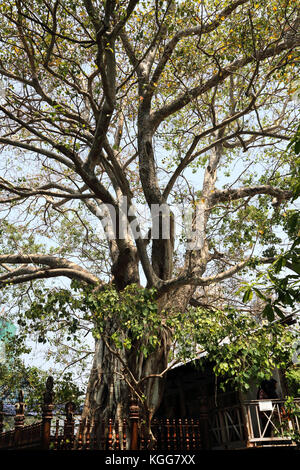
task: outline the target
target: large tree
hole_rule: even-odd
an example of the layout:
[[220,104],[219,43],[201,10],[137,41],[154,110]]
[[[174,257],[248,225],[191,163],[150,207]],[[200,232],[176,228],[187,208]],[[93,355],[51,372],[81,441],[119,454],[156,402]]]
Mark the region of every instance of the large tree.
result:
[[[295,164],[294,153],[284,150],[296,127],[296,92],[300,18],[297,2],[289,0],[256,2],[247,0],[205,1],[73,0],[10,0],[1,4],[0,69],[2,88],[0,109],[1,177],[2,244],[0,258],[0,283],[2,287],[25,285],[60,276],[72,279],[73,287],[85,289],[84,297],[91,311],[111,298],[131,285],[144,285],[153,297],[161,319],[159,335],[150,354],[138,354],[149,341],[149,335],[134,335],[128,326],[127,340],[136,343],[115,353],[115,334],[122,308],[112,308],[98,330],[95,353],[88,386],[84,415],[122,415],[128,403],[129,388],[141,383],[150,415],[156,410],[161,397],[162,381],[158,376],[166,369],[173,339],[168,317],[187,310],[188,305],[204,306],[224,292],[226,280],[233,286],[246,271],[273,263],[280,241],[276,228],[291,214],[287,209],[293,194]],[[175,237],[174,224],[178,223],[174,205],[192,213],[191,229]],[[153,210],[146,232],[140,215],[143,206]],[[150,312],[149,299],[130,293],[127,302],[144,302]],[[116,291],[106,291],[106,284],[115,285]],[[105,237],[101,236],[98,224],[103,225]],[[164,207],[163,213],[155,212],[158,207]],[[124,379],[123,366],[129,374]]]

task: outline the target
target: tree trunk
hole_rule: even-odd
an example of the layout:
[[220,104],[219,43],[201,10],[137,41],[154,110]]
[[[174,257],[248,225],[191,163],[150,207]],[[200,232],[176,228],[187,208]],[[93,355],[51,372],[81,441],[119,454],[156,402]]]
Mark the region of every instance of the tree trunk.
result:
[[[105,429],[105,436],[107,433],[107,427],[108,419],[112,418],[114,424],[117,423],[121,426],[122,420],[128,417],[129,401],[129,392],[128,387],[125,381],[121,379],[122,365],[119,359],[110,352],[102,339],[96,341],[94,358],[92,368],[90,374],[82,416],[83,421],[87,419],[91,422],[98,423],[97,442],[97,447],[101,449],[101,440],[103,431],[102,422],[106,422]],[[113,441],[117,437],[113,435]]]
[[[169,353],[172,342],[172,333],[164,329],[159,346],[152,354],[145,358],[140,354],[141,344],[137,344],[129,351],[118,351],[120,359],[110,351],[116,347],[108,345],[101,339],[96,342],[95,354],[88,384],[82,418],[90,420],[91,422],[112,419],[113,426],[118,423],[120,444],[123,449],[122,423],[126,420],[127,424],[126,433],[127,437],[126,448],[129,449],[130,443],[130,429],[129,408],[132,395],[137,398],[133,391],[134,387],[139,396],[144,395],[146,400],[138,399],[140,407],[140,414],[146,424],[145,429],[146,437],[150,442],[150,449],[154,443],[154,438],[151,432],[151,421],[162,400],[164,389],[165,377],[146,378],[152,375],[161,374],[168,366]],[[184,311],[196,288],[189,286],[185,286],[175,291],[170,292],[158,301],[159,309],[170,309],[175,305],[177,310]],[[124,363],[135,378],[135,385],[129,375],[124,372]],[[97,438],[97,446],[101,450],[101,432],[100,427]],[[114,445],[116,437],[113,432],[112,440]],[[124,375],[131,383],[131,388],[126,381]]]
[[[88,384],[82,419],[92,422],[107,422],[112,418],[113,428],[117,423],[120,434],[120,443],[123,448],[123,437],[122,432],[124,419],[127,423],[127,440],[126,449],[130,447],[130,429],[129,410],[131,398],[136,396],[132,388],[128,384],[124,377],[131,379],[124,371],[124,367],[119,358],[112,353],[102,339],[96,342],[95,354]],[[141,357],[134,348],[128,355],[121,351],[122,359],[127,365],[137,382],[146,377],[153,374],[159,374],[166,369],[171,338],[165,334],[160,347],[146,359]],[[140,382],[136,387],[137,394],[146,396],[145,402],[139,401],[141,418],[143,417],[148,425],[148,432],[151,441],[151,420],[162,399],[164,382],[163,378],[149,378]],[[97,447],[101,448],[101,434],[104,430],[98,427]],[[116,437],[113,431],[113,446]]]
[[[92,421],[112,420],[113,426],[118,423],[118,428],[121,432],[119,437],[122,448],[123,441],[122,430],[122,423],[127,420],[127,437],[126,448],[129,449],[130,443],[130,430],[129,409],[132,396],[139,401],[141,416],[146,424],[146,436],[150,441],[150,448],[154,442],[154,438],[151,432],[151,420],[163,397],[165,377],[148,377],[155,375],[159,375],[168,367],[169,353],[172,342],[172,332],[165,328],[160,339],[160,343],[156,350],[146,358],[141,353],[141,343],[133,345],[130,351],[118,350],[119,357],[111,351],[117,348],[107,343],[103,339],[97,340],[92,369],[90,375],[82,418]],[[167,292],[158,299],[158,310],[171,311],[174,307],[178,311],[184,312],[195,290],[195,286],[183,286],[173,291]],[[132,282],[136,282],[138,272],[136,259],[128,256],[126,251],[125,256],[119,256],[114,273],[116,285],[120,290]],[[203,271],[199,254],[185,261],[187,265],[195,267]],[[172,240],[159,240],[161,244],[170,251],[168,259],[172,259],[173,245]],[[161,269],[167,273],[159,273],[163,278],[171,275],[170,262]],[[98,448],[101,448],[101,437],[99,431],[97,439]],[[127,272],[126,278],[120,280],[120,274]],[[114,444],[115,437],[113,433],[112,439]],[[110,337],[108,330],[105,336]],[[113,324],[110,331],[113,332]]]

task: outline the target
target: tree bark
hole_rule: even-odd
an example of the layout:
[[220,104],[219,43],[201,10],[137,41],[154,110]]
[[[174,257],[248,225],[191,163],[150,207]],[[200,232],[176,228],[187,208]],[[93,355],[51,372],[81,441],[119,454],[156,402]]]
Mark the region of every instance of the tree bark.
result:
[[[123,449],[123,437],[122,432],[124,419],[127,421],[126,439],[126,449],[130,449],[130,442],[131,438],[130,431],[129,409],[132,396],[136,398],[134,388],[141,397],[142,393],[146,398],[144,404],[140,399],[140,415],[147,424],[146,433],[153,443],[154,439],[151,432],[151,420],[162,399],[164,386],[164,378],[157,377],[141,380],[153,374],[161,374],[168,366],[168,355],[171,343],[170,333],[165,332],[162,336],[160,345],[155,352],[145,359],[137,352],[138,344],[130,352],[118,351],[120,358],[112,353],[112,348],[102,339],[96,341],[95,352],[87,389],[85,402],[81,419],[93,422],[107,422],[112,418],[113,430],[117,423],[120,434],[120,444]],[[101,434],[104,428],[99,425],[97,437],[97,446],[100,450],[103,440]],[[124,363],[126,363],[131,372],[130,377],[124,369]],[[115,431],[113,431],[113,447],[116,439]],[[136,379],[135,384],[131,379],[131,374]]]
[[[87,388],[86,397],[82,416],[82,420],[99,421],[112,419],[113,425],[118,424],[119,431],[123,429],[122,423],[127,420],[127,437],[126,448],[129,449],[130,443],[130,429],[129,410],[131,398],[138,399],[140,407],[140,414],[145,423],[146,438],[150,441],[150,449],[155,441],[151,431],[151,421],[162,400],[164,389],[165,377],[163,373],[168,367],[170,348],[172,344],[172,332],[166,328],[162,332],[159,345],[154,352],[145,358],[141,352],[141,341],[133,345],[130,351],[118,350],[118,355],[114,354],[115,346],[107,340],[102,339],[96,340],[95,354]],[[172,309],[176,304],[176,311],[185,311],[190,300],[195,290],[195,286],[183,286],[178,289],[165,293],[158,301],[159,311]],[[99,431],[97,438],[97,447],[101,449],[101,436]],[[120,443],[123,443],[123,436],[120,434]],[[113,446],[116,438],[113,432]],[[110,331],[113,332],[113,324]],[[110,336],[106,331],[107,338]]]
[[[101,449],[103,429],[102,422],[108,423],[108,419],[112,418],[114,425],[117,421],[121,425],[123,419],[128,417],[129,398],[128,387],[125,381],[121,379],[121,363],[109,350],[106,346],[104,341],[101,339],[96,341],[94,358],[92,368],[90,374],[82,416],[82,420],[88,420],[98,423],[97,430],[97,448]],[[107,426],[105,426],[105,433],[107,433]],[[113,433],[113,442],[115,437]]]

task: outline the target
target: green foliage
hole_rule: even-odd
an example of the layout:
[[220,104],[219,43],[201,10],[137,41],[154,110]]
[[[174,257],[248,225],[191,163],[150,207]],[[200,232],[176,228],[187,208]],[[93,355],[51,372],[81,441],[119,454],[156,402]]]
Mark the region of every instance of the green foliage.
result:
[[[43,401],[43,395],[45,391],[45,384],[49,373],[37,367],[26,365],[20,357],[11,357],[7,356],[7,362],[0,362],[0,387],[1,399],[10,402],[15,402],[17,398],[20,389],[24,390],[25,402],[28,410],[41,412],[41,404]],[[54,380],[55,404],[64,404],[68,401],[73,401],[78,407],[82,402],[82,397],[84,393],[75,382],[71,373],[65,373],[60,376],[54,374]]]
[[123,351],[134,352],[136,356],[148,357],[161,343],[163,331],[172,332],[173,346],[170,352],[170,361],[187,361],[197,359],[202,351],[206,358],[215,363],[214,371],[220,378],[224,386],[228,383],[239,389],[247,389],[251,381],[256,380],[257,382],[270,377],[275,366],[284,367],[290,362],[293,351],[294,335],[278,322],[261,325],[250,313],[242,314],[233,309],[211,311],[192,308],[183,313],[176,313],[175,309],[171,312],[158,312],[154,289],[147,289],[134,285],[127,286],[122,292],[118,292],[113,285],[104,287],[96,291],[73,282],[72,287],[77,294],[62,290],[53,291],[41,296],[45,303],[34,304],[27,314],[39,324],[39,317],[47,315],[52,319],[67,320],[69,335],[77,336],[80,332],[80,326],[77,322],[75,328],[71,312],[74,307],[84,312],[84,317],[93,323],[93,334],[96,339],[103,339],[118,355]]
[[287,371],[286,369],[285,375],[287,382],[289,394],[290,395],[294,397],[299,397],[300,395],[300,365],[298,364],[293,364],[292,366],[288,367]]
[[[299,274],[299,252],[299,237],[297,237],[290,249],[278,256],[266,271],[258,274],[253,282],[244,284],[239,290],[244,292],[243,297],[243,303],[251,302],[255,294],[257,298],[262,299],[265,305],[261,313],[262,316],[271,322],[277,317],[283,319],[287,308],[294,310],[297,308],[300,299],[299,294],[299,285],[300,281]],[[293,271],[292,275],[289,271]]]
[[[76,311],[82,311],[82,319],[89,322],[92,326],[93,334],[96,339],[103,338],[112,342],[117,349],[123,348],[130,350],[133,345],[139,344],[139,352],[145,356],[154,351],[158,343],[162,325],[155,298],[155,290],[142,288],[133,284],[126,287],[122,292],[118,292],[113,285],[104,286],[97,293],[93,287],[84,286],[74,280],[72,283],[73,291],[62,289],[52,289],[48,291],[36,291],[36,299],[25,313],[25,318],[30,321],[29,329],[34,329],[39,332],[39,341],[46,343],[47,339],[47,323],[59,322],[64,325],[67,335],[66,340],[79,340],[81,333],[81,325],[75,315]],[[23,328],[26,324],[26,320],[20,319],[19,323]]]
[[129,350],[134,346],[138,353],[146,357],[155,350],[159,342],[162,328],[162,316],[158,312],[158,308],[155,299],[155,289],[144,289],[133,284],[126,287],[122,292],[118,292],[113,286],[106,286],[96,295],[91,294],[86,297],[86,304],[93,312],[95,324],[94,336],[97,338],[107,334],[107,331],[111,331],[111,338],[117,349],[125,348]]
[[293,200],[295,200],[299,197],[300,193],[300,155],[299,157],[300,151],[300,124],[298,127],[295,135],[288,146],[296,155],[297,157],[293,166],[292,167],[292,189],[294,194],[293,196]]
[[254,380],[258,384],[263,378],[270,378],[275,367],[284,367],[289,363],[293,350],[294,335],[277,322],[269,324],[260,324],[250,313],[242,314],[232,309],[212,312],[199,309],[191,309],[185,316],[176,316],[172,321],[173,325],[177,325],[175,336],[177,340],[176,349],[176,354],[184,360],[199,356],[199,351],[206,352],[205,358],[215,363],[214,370],[215,374],[220,377],[223,388],[229,383],[240,390],[249,388],[249,383]]
[[284,411],[283,418],[288,418],[288,420],[285,420],[287,425],[283,431],[282,435],[290,439],[294,442],[299,445],[300,443],[300,435],[299,428],[295,425],[293,429],[290,429],[288,425],[290,419],[297,423],[300,417],[300,406],[298,402],[296,402],[293,396],[288,396],[285,401],[284,406]]
[[[299,293],[300,281],[300,217],[298,209],[289,209],[284,212],[281,218],[282,229],[287,233],[290,246],[278,254],[273,246],[264,251],[264,255],[268,257],[275,258],[265,273],[260,273],[252,284],[245,284],[242,290],[244,290],[243,300],[244,304],[252,300],[254,293],[266,303],[261,315],[271,321],[277,316],[284,318],[284,309],[288,308],[295,309],[299,303],[300,297]],[[300,191],[299,180],[300,182],[300,162],[298,157],[296,160],[292,161],[291,170],[292,175],[290,185],[293,192],[293,202],[299,197]],[[292,153],[299,154],[300,150],[300,125],[295,135],[287,147]],[[267,284],[267,288],[260,287]]]

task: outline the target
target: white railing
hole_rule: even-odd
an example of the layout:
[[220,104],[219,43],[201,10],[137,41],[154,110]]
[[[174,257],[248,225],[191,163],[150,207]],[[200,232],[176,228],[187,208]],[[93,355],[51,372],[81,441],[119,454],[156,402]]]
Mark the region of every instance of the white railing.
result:
[[245,420],[243,414],[243,410],[240,405],[232,406],[214,410],[211,416],[210,422],[211,442],[212,448],[224,448],[228,449],[232,448],[245,447],[246,443]]
[[[300,434],[300,421],[299,414],[289,413],[285,405],[285,399],[274,399],[272,400],[254,400],[242,402],[238,405],[217,409],[212,412],[210,416],[210,429],[211,443],[213,448],[238,448],[261,445],[294,445],[293,436],[296,433]],[[300,412],[300,398],[296,398],[293,402]]]
[[[291,436],[295,433],[300,433],[300,420],[297,414],[289,412],[285,405],[285,399],[274,399],[270,400],[253,400],[242,403],[246,417],[248,440],[249,443],[254,445],[265,444],[280,443],[293,444]],[[294,401],[295,405],[300,412],[300,399],[296,398]]]

